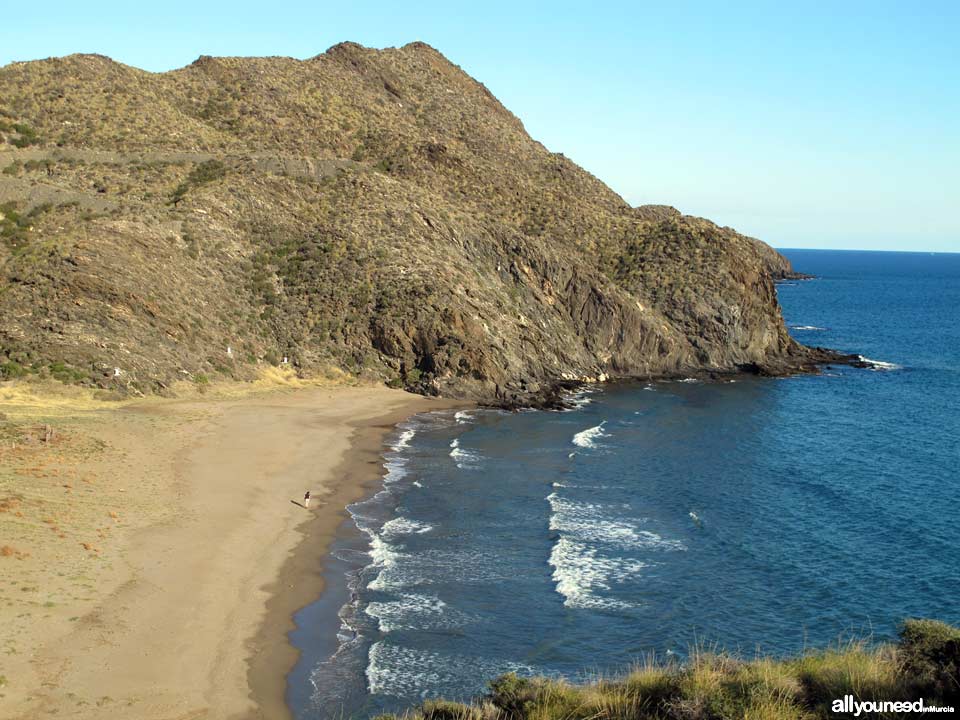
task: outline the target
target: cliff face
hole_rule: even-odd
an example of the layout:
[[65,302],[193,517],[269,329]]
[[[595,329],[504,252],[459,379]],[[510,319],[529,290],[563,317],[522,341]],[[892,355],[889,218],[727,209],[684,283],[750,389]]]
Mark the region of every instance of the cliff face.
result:
[[138,392],[164,391],[173,380],[224,374],[247,378],[257,366],[287,357],[305,373],[333,366],[416,389],[504,404],[530,401],[556,380],[716,371],[788,372],[821,358],[788,337],[772,283],[792,270],[786,260],[757,240],[662,206],[631,207],[588,172],[529,138],[520,122],[479,84],[424,43],[378,51],[347,43],[305,62],[283,58],[201,58],[189,67],[163,74],[149,74],[95,55],[13,64],[0,70],[0,236],[0,360],[7,375],[36,370],[73,381]]

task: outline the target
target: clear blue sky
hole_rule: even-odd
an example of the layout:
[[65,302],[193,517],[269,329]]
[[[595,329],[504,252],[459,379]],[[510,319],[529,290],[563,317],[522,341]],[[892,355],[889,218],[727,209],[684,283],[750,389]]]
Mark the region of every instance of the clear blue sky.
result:
[[486,2],[459,9],[457,3],[349,2],[128,2],[50,2],[9,15],[0,27],[0,63],[78,52],[97,52],[154,72],[183,66],[201,55],[285,55],[308,58],[345,39],[376,47],[398,46],[417,39],[430,43],[485,84],[522,119],[530,133],[552,150],[564,153],[608,183],[631,203],[666,203],[758,236],[777,246],[960,251],[960,2],[936,2],[546,3]]

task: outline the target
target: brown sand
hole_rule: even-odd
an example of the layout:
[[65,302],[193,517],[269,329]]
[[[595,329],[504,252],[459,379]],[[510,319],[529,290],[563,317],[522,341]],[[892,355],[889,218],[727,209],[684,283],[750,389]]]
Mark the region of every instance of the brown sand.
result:
[[[46,443],[42,426],[31,436],[0,437],[0,628],[0,717],[27,719],[46,717],[166,719],[207,718],[286,718],[284,676],[297,657],[286,638],[292,612],[316,598],[322,589],[321,559],[344,515],[344,506],[361,495],[365,484],[381,475],[380,456],[383,437],[396,423],[413,413],[455,405],[382,388],[339,387],[267,394],[243,399],[143,403],[122,408],[64,415],[54,422],[55,438]],[[306,488],[314,494],[309,511],[298,505]]]

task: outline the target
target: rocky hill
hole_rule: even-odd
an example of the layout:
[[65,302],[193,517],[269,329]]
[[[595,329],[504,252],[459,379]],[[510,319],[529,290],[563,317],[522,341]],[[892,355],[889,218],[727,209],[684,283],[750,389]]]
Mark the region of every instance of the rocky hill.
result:
[[0,369],[6,377],[32,372],[126,392],[166,392],[177,379],[204,382],[217,375],[250,378],[262,364],[288,361],[305,374],[338,368],[413,389],[501,404],[534,402],[559,381],[608,377],[652,377],[694,372],[792,372],[830,356],[799,345],[785,332],[773,282],[793,272],[787,261],[762,242],[664,206],[631,207],[595,177],[529,137],[522,124],[486,88],[424,43],[378,51],[345,42],[312,59],[202,57],[186,68],[155,75],[92,54],[13,64],[0,69]]

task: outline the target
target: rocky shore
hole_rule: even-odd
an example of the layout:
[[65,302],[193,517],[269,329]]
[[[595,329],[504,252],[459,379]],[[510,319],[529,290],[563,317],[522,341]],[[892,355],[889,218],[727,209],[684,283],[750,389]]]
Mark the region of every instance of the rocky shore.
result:
[[250,379],[269,366],[291,367],[304,376],[355,376],[418,392],[503,406],[552,405],[568,384],[611,378],[646,378],[750,372],[774,375],[806,371],[818,363],[842,361],[828,351],[806,348],[790,338],[781,318],[774,282],[800,276],[781,255],[759,240],[663,205],[632,206],[572,161],[538,143],[488,89],[423,42],[381,51],[345,42],[312,59],[203,57],[188,67],[156,75],[93,54],[6,65],[0,78],[0,379],[33,375],[101,389],[106,397],[175,394],[181,380],[202,388],[215,379]]

